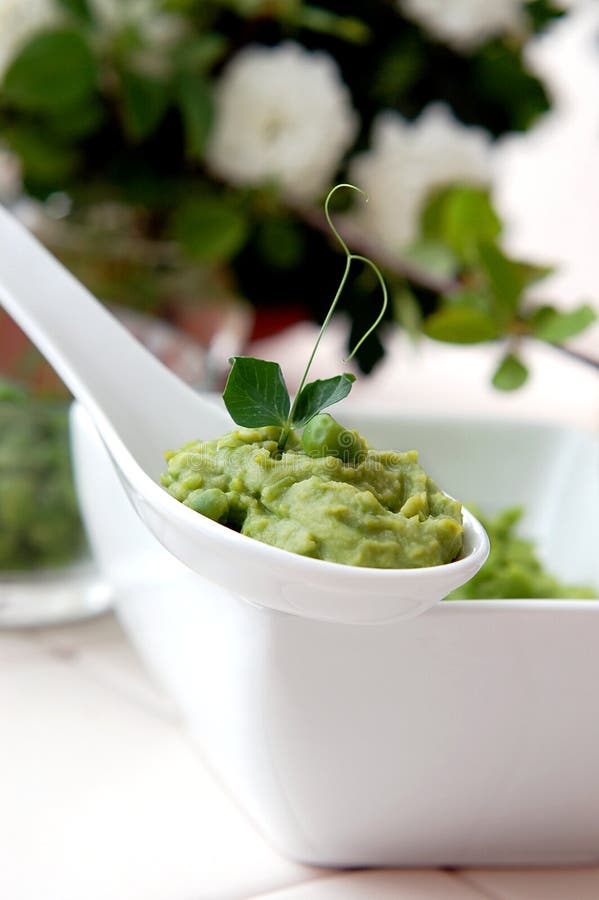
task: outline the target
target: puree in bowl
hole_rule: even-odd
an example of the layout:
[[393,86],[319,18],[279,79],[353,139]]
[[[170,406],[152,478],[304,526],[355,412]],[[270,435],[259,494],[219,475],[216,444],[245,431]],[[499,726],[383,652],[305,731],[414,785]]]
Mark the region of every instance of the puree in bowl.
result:
[[419,464],[417,451],[398,452],[372,449],[357,432],[341,430],[338,445],[323,448],[309,438],[325,420],[335,421],[327,414],[314,418],[315,426],[307,426],[301,439],[292,431],[283,453],[279,450],[280,427],[240,428],[208,442],[194,441],[166,454],[168,468],[160,481],[178,501],[203,515],[268,544],[309,557],[356,566],[387,568],[416,568],[449,563],[461,553],[463,532],[461,504],[445,495]]

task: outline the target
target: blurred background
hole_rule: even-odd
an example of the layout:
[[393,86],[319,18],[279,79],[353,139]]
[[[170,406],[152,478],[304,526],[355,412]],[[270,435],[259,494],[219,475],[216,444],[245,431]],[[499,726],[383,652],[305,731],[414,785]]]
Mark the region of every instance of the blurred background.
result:
[[[418,370],[431,396],[439,393],[440,371],[454,379],[450,391],[489,404],[489,390],[515,410],[548,357],[580,357],[568,390],[588,406],[588,378],[599,360],[597,218],[599,206],[599,11],[594,0],[567,3],[544,0],[376,0],[370,3],[284,0],[0,0],[0,200],[158,355],[189,382],[203,389],[221,389],[231,352],[259,352],[269,358],[287,356],[290,387],[297,381],[307,346],[333,298],[343,264],[323,216],[323,197],[336,182],[350,181],[368,193],[368,205],[350,191],[336,195],[336,223],[353,251],[372,256],[385,272],[391,299],[384,325],[363,344],[357,358],[362,394],[423,404],[412,388]],[[52,565],[81,552],[77,507],[68,470],[66,391],[15,325],[0,311],[0,569],[7,571]],[[338,360],[365,331],[379,311],[376,279],[366,270],[356,272],[341,300],[327,352]],[[547,403],[566,382],[559,366],[542,386]],[[321,365],[329,375],[326,342]]]

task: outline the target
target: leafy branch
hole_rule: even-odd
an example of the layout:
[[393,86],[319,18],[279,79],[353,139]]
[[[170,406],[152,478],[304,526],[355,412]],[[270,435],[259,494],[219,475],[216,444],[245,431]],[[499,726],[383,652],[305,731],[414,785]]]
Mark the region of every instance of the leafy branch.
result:
[[[422,214],[420,238],[399,255],[374,245],[365,234],[350,221],[344,219],[342,231],[348,245],[375,257],[388,275],[393,289],[395,312],[401,324],[415,335],[421,332],[436,340],[450,343],[467,344],[503,339],[506,343],[505,353],[491,380],[498,390],[514,390],[526,383],[529,372],[521,357],[522,338],[531,337],[557,345],[583,331],[597,319],[591,305],[584,304],[566,313],[549,304],[535,305],[528,302],[526,294],[529,287],[551,274],[552,269],[509,258],[500,245],[502,225],[486,190],[458,185],[432,195]],[[437,296],[434,310],[423,316],[415,294],[422,289]],[[321,231],[327,220],[311,210],[297,210],[304,220]]]
[[551,268],[534,265],[510,258],[500,246],[501,223],[485,190],[469,187],[456,187],[443,191],[432,198],[423,214],[421,246],[442,247],[445,257],[448,251],[453,258],[452,276],[455,280],[452,288],[441,293],[438,307],[424,322],[423,331],[435,340],[466,344],[501,339],[506,341],[505,353],[492,379],[495,387],[502,390],[514,390],[523,385],[528,377],[528,369],[521,356],[522,338],[531,337],[556,345],[582,332],[596,320],[596,314],[590,305],[583,304],[573,310],[564,312],[549,304],[531,304],[527,297],[527,289],[553,272]]

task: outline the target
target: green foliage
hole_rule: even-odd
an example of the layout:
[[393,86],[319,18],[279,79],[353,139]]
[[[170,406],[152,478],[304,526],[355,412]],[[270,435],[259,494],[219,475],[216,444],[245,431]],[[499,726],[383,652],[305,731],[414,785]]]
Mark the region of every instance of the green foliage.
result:
[[125,129],[129,137],[135,141],[140,141],[149,136],[156,128],[165,113],[169,99],[167,87],[162,79],[134,71],[125,69],[121,74],[121,95],[123,120]]
[[63,8],[65,12],[84,22],[90,21],[93,17],[88,0],[56,0],[59,6]]
[[4,76],[3,91],[8,101],[17,108],[29,112],[44,112],[62,114],[79,106],[93,94],[97,79],[97,64],[90,48],[82,33],[72,27],[40,32],[30,40],[12,62]]
[[495,242],[501,231],[501,223],[492,205],[489,193],[485,189],[468,186],[455,186],[441,191],[432,197],[423,212],[422,219],[422,232],[425,239],[448,247],[462,264],[471,264],[477,261],[481,244]]
[[591,306],[585,304],[567,312],[562,312],[548,305],[537,308],[528,320],[532,332],[537,338],[552,343],[559,343],[582,332],[597,319],[597,315]]
[[223,394],[224,403],[232,418],[237,424],[247,427],[259,427],[269,425],[284,426],[288,419],[290,408],[290,397],[279,364],[250,357],[234,357],[231,361],[232,365]]
[[314,416],[322,410],[344,399],[349,393],[355,378],[354,374],[345,373],[325,380],[318,380],[304,385],[298,396],[294,412],[293,427],[302,427]]
[[402,252],[402,259],[410,265],[432,277],[441,280],[453,279],[458,273],[460,268],[460,260],[452,248],[442,241],[423,238],[413,243]]
[[214,118],[214,107],[210,85],[204,76],[191,72],[184,72],[178,78],[176,88],[176,96],[183,123],[186,154],[189,159],[197,161],[201,160]]
[[424,332],[430,337],[436,340],[445,342],[466,344],[475,343],[491,340],[499,336],[499,330],[497,324],[491,316],[480,310],[466,306],[457,305],[444,307],[426,319],[424,326]]
[[46,126],[48,134],[61,140],[70,147],[75,148],[78,142],[87,138],[97,132],[105,122],[105,110],[98,97],[94,97],[69,109],[67,114],[59,116],[54,116],[49,119]]
[[488,289],[496,301],[497,308],[505,310],[506,314],[512,314],[517,311],[524,291],[530,282],[529,270],[525,264],[509,259],[497,245],[489,243],[482,243],[477,247],[482,271],[486,277]]
[[476,86],[476,91],[485,96],[490,109],[494,108],[500,121],[502,115],[509,120],[511,129],[515,131],[523,131],[530,127],[538,116],[549,109],[549,100],[543,85],[531,76],[522,57],[520,47],[511,45],[504,41],[497,40],[483,47],[473,60],[472,71],[473,82]]
[[361,190],[350,184],[340,184],[331,189],[324,203],[325,216],[330,228],[346,255],[346,266],[336,293],[315,342],[302,376],[297,394],[291,407],[283,376],[277,364],[251,358],[236,357],[223,394],[224,401],[233,419],[239,424],[265,425],[281,423],[282,429],[278,447],[283,450],[293,428],[303,426],[324,409],[348,396],[356,376],[346,373],[323,380],[307,383],[307,377],[320,343],[334,312],[346,282],[352,260],[364,262],[375,274],[383,290],[383,307],[376,320],[354,347],[349,359],[380,322],[387,306],[387,289],[381,273],[377,266],[368,258],[352,254],[332,222],[330,212],[330,202],[338,191],[346,188],[362,194]]
[[224,35],[214,32],[200,34],[194,34],[184,39],[176,54],[174,61],[180,70],[192,73],[200,73],[206,75],[211,68],[222,58],[227,48],[227,41]]
[[235,357],[230,360],[232,365],[223,394],[225,406],[236,423],[246,427],[257,427],[276,425],[288,430],[306,425],[318,412],[346,398],[356,377],[347,373],[323,380],[318,380],[304,385],[298,394],[292,410],[289,395],[279,364],[250,357]]
[[426,51],[422,44],[412,32],[404,32],[398,39],[391,44],[383,51],[373,74],[372,91],[378,102],[383,106],[395,106],[398,98],[414,89],[422,75],[426,65]]
[[528,0],[526,7],[526,13],[535,31],[542,29],[554,19],[564,16],[565,12],[565,5],[559,5],[549,2],[549,0]]
[[[474,343],[505,338],[509,347],[491,381],[498,390],[511,391],[520,387],[526,382],[529,372],[518,351],[520,337],[531,336],[553,343],[559,343],[581,332],[596,320],[596,314],[588,304],[568,312],[562,312],[547,304],[529,311],[526,302],[527,289],[551,273],[552,269],[510,258],[500,246],[501,224],[486,191],[453,186],[432,196],[423,211],[422,220],[423,239],[413,246],[449,247],[456,264],[453,269],[448,264],[445,272],[438,266],[437,274],[454,280],[440,297],[439,305],[423,320],[423,331],[433,339],[454,343]],[[427,275],[435,273],[424,252],[414,254],[413,250],[405,257],[409,263],[418,265]]]
[[518,356],[513,353],[507,353],[502,360],[493,376],[492,381],[493,385],[499,390],[506,391],[511,391],[520,388],[526,381],[528,377],[528,369]]
[[18,155],[24,166],[28,183],[34,185],[39,184],[43,185],[60,184],[75,171],[79,163],[79,154],[67,144],[49,135],[45,136],[32,125],[24,124],[12,127],[6,130],[3,135],[11,147]]
[[[233,11],[240,16],[250,18],[269,14],[270,9],[273,5],[272,0],[213,0],[214,4]],[[274,6],[278,7],[278,11],[284,13],[290,8],[297,5],[293,0],[275,0]]]
[[214,196],[207,196],[190,199],[182,204],[175,214],[173,221],[174,235],[184,251],[191,259],[205,263],[223,262],[232,258],[242,247],[246,239],[248,231],[248,222],[236,203],[227,203],[225,199]]
[[305,244],[302,229],[293,219],[285,217],[265,218],[258,227],[256,235],[256,242],[262,258],[267,266],[279,269],[289,269],[301,265],[305,250]]
[[[287,201],[275,184],[241,189],[220,182],[203,162],[215,115],[214,84],[224,66],[249,44],[273,45],[287,38],[335,57],[362,126],[352,152],[364,148],[372,120],[383,109],[395,110],[410,120],[434,100],[448,103],[462,123],[478,125],[497,135],[527,127],[550,104],[542,85],[526,66],[525,40],[562,13],[550,0],[527,2],[521,35],[501,35],[466,53],[456,51],[401,14],[400,3],[319,0],[163,0],[154,11],[127,13],[110,24],[98,16],[92,0],[55,0],[63,24],[35,33],[9,64],[0,87],[0,133],[20,158],[27,190],[42,199],[57,190],[68,192],[77,216],[94,218],[94,205],[105,200],[129,207],[131,228],[140,239],[167,243],[188,274],[207,266],[254,303],[287,303],[303,308],[319,322],[325,317],[321,289],[334,285],[334,252],[315,225],[316,212]],[[420,237],[404,252],[405,273],[388,258],[394,317],[414,337],[422,331],[439,340],[467,343],[504,338],[517,357],[520,336],[533,336],[556,344],[578,333],[594,320],[589,306],[565,313],[546,305],[530,312],[525,302],[528,288],[550,271],[510,257],[500,245],[501,223],[486,189],[450,184],[431,197],[424,211]],[[345,247],[346,271],[335,299],[350,319],[350,337],[360,368],[368,372],[385,352],[380,334],[372,334],[370,298],[381,274],[371,261]],[[171,304],[173,295],[149,264],[147,279],[131,278],[118,266],[89,277],[135,305],[143,294],[157,308]],[[180,23],[169,34],[153,27],[157,15],[176,15]],[[350,263],[363,262],[365,271],[346,282]],[[83,247],[80,271],[90,270]]]
[[323,34],[330,35],[342,40],[357,44],[366,44],[371,36],[371,30],[365,22],[357,17],[343,16],[329,11],[320,6],[314,6],[300,3],[290,6],[290,10],[283,20],[299,27]]

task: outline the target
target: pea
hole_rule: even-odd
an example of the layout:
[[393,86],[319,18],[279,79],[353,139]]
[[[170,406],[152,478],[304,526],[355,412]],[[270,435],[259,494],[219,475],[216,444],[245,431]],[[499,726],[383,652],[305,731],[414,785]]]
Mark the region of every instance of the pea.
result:
[[331,456],[343,459],[347,463],[353,463],[358,460],[363,448],[357,433],[346,429],[328,413],[320,413],[312,418],[305,427],[301,440],[302,449],[310,457],[322,457]]
[[17,390],[0,379],[0,571],[58,564],[77,556],[81,550],[83,537],[74,488],[71,480],[66,409],[64,403],[31,398],[26,391]]
[[185,502],[188,505],[197,512],[217,522],[224,523],[227,519],[229,511],[229,505],[227,497],[224,492],[217,488],[209,488],[205,490],[199,489],[191,492]]

